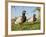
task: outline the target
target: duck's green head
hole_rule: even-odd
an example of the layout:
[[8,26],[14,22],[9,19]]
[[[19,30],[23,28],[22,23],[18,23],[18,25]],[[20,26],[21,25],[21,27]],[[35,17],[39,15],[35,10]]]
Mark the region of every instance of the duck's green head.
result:
[[25,16],[26,12],[27,11],[23,10],[22,15]]

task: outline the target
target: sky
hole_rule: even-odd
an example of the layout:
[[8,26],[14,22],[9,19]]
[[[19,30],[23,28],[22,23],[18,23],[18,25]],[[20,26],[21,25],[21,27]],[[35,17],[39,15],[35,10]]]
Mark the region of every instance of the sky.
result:
[[25,10],[26,12],[26,17],[28,18],[32,16],[34,15],[32,14],[37,14],[37,12],[35,12],[35,9],[38,7],[28,6],[11,6],[11,16],[14,17],[22,16],[22,11]]

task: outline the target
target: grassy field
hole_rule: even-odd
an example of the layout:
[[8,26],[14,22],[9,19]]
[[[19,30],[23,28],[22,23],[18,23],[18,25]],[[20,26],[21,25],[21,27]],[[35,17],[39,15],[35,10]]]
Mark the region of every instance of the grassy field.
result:
[[24,23],[20,25],[21,24],[16,24],[12,23],[11,31],[12,30],[13,31],[24,30],[39,30],[40,28],[40,22],[30,23],[26,22]]

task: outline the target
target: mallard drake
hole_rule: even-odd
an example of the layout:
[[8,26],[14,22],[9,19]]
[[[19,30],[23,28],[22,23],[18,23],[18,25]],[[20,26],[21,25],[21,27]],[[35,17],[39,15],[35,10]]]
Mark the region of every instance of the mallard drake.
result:
[[18,17],[15,22],[15,24],[21,24],[25,22],[26,20],[26,15],[25,17],[26,12],[25,9],[22,13],[22,16]]
[[29,21],[31,23],[36,21],[36,19],[37,19],[35,14],[33,14],[33,16],[28,19],[28,23]]

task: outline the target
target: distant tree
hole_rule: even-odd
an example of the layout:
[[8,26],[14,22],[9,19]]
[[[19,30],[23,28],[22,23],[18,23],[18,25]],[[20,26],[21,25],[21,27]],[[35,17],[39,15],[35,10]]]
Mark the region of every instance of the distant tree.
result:
[[40,13],[40,7],[37,7],[36,10],[38,10]]
[[37,21],[40,21],[40,7],[37,7],[36,9],[38,12],[38,16]]

